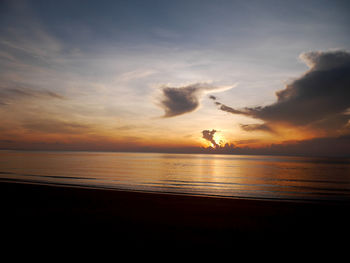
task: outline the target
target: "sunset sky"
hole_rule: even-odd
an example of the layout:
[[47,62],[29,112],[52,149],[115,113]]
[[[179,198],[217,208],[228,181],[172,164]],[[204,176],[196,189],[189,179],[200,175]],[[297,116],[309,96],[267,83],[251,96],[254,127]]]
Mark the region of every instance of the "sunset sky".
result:
[[196,1],[192,0],[182,1],[61,1],[0,1],[0,149],[100,150],[173,150],[177,148],[190,151],[199,147],[226,148],[265,149],[272,146],[298,144],[299,151],[312,145],[324,143],[326,148],[338,154],[350,155],[350,1]]

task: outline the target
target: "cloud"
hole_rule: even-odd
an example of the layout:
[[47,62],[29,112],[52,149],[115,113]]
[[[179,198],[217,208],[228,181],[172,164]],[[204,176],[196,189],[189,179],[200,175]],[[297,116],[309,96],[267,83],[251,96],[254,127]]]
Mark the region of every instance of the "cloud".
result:
[[55,119],[36,119],[38,120],[34,120],[28,121],[22,125],[22,127],[31,132],[36,131],[36,132],[40,132],[48,134],[82,134],[90,132],[92,130],[90,126],[88,125],[75,122],[71,122],[63,120]]
[[[288,155],[299,156],[297,155],[305,156],[348,157],[350,156],[350,137],[348,134],[347,136],[331,137],[315,138],[306,140],[296,141],[286,141],[279,143],[256,147],[247,146],[239,146],[240,142],[235,142],[239,145],[229,144],[227,143],[223,146],[212,148],[213,147],[204,148],[202,153],[208,152],[217,154],[221,153],[226,154],[243,154],[266,155],[264,154],[273,155]],[[243,145],[246,143],[242,141]],[[252,141],[248,143],[255,142]]]
[[239,109],[232,108],[219,102],[216,102],[220,110],[235,114],[241,114],[262,120],[269,124],[285,123],[296,126],[306,126],[317,129],[332,130],[344,128],[349,118],[345,113],[350,107],[350,52],[342,51],[319,52],[309,52],[301,54],[300,57],[310,68],[304,75],[289,84],[283,89],[276,92],[277,101],[271,105]]
[[274,132],[274,131],[270,126],[265,123],[261,124],[240,124],[241,129],[245,130],[246,131],[261,131],[270,132]]
[[202,133],[202,137],[213,144],[216,148],[220,146],[215,142],[215,141],[213,137],[214,137],[214,135],[217,131],[213,129],[214,130],[209,131],[211,130],[203,130]]
[[57,93],[50,91],[40,90],[36,90],[28,88],[14,87],[16,88],[0,88],[0,105],[7,105],[12,103],[17,100],[26,99],[36,99],[34,98],[41,99],[64,99],[66,98]]
[[219,102],[215,102],[216,105],[220,106],[219,108],[220,110],[228,112],[234,114],[248,114],[243,110],[238,110],[225,105]]
[[172,117],[180,115],[191,112],[197,109],[200,105],[200,100],[203,94],[209,92],[218,92],[228,90],[234,86],[226,87],[220,87],[214,86],[210,84],[204,83],[195,83],[186,86],[180,87],[171,87],[165,86],[161,87],[161,95],[159,99],[158,104],[165,112],[164,117]]

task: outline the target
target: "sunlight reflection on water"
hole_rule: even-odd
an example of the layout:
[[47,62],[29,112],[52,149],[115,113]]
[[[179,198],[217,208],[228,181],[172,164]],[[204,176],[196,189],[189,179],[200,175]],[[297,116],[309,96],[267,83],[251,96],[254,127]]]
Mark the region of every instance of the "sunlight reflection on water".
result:
[[234,197],[271,198],[292,199],[305,199],[350,200],[350,159],[267,156],[217,155],[185,154],[141,153],[73,152],[36,152],[0,151],[0,180],[19,180],[24,181],[101,187],[121,189],[154,191]]

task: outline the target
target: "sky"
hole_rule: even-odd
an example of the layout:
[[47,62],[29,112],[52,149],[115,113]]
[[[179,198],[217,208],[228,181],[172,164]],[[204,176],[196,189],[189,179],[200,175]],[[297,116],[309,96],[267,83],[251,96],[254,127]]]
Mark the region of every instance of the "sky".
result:
[[66,150],[159,151],[182,152],[316,154],[321,152],[326,155],[350,155],[350,36],[348,26],[350,22],[350,5],[348,1],[197,1],[193,0],[180,1],[64,1],[0,1],[0,149]]

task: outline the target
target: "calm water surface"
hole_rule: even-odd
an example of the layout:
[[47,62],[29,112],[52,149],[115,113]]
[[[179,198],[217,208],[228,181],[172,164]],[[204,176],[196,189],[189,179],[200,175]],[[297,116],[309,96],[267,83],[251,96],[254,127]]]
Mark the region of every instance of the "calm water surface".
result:
[[189,154],[135,153],[68,152],[36,152],[0,151],[0,180],[15,180],[31,182],[88,186],[121,189],[194,194],[213,196],[264,198],[315,200],[327,200],[350,201],[350,158],[318,158],[267,156],[217,155]]

